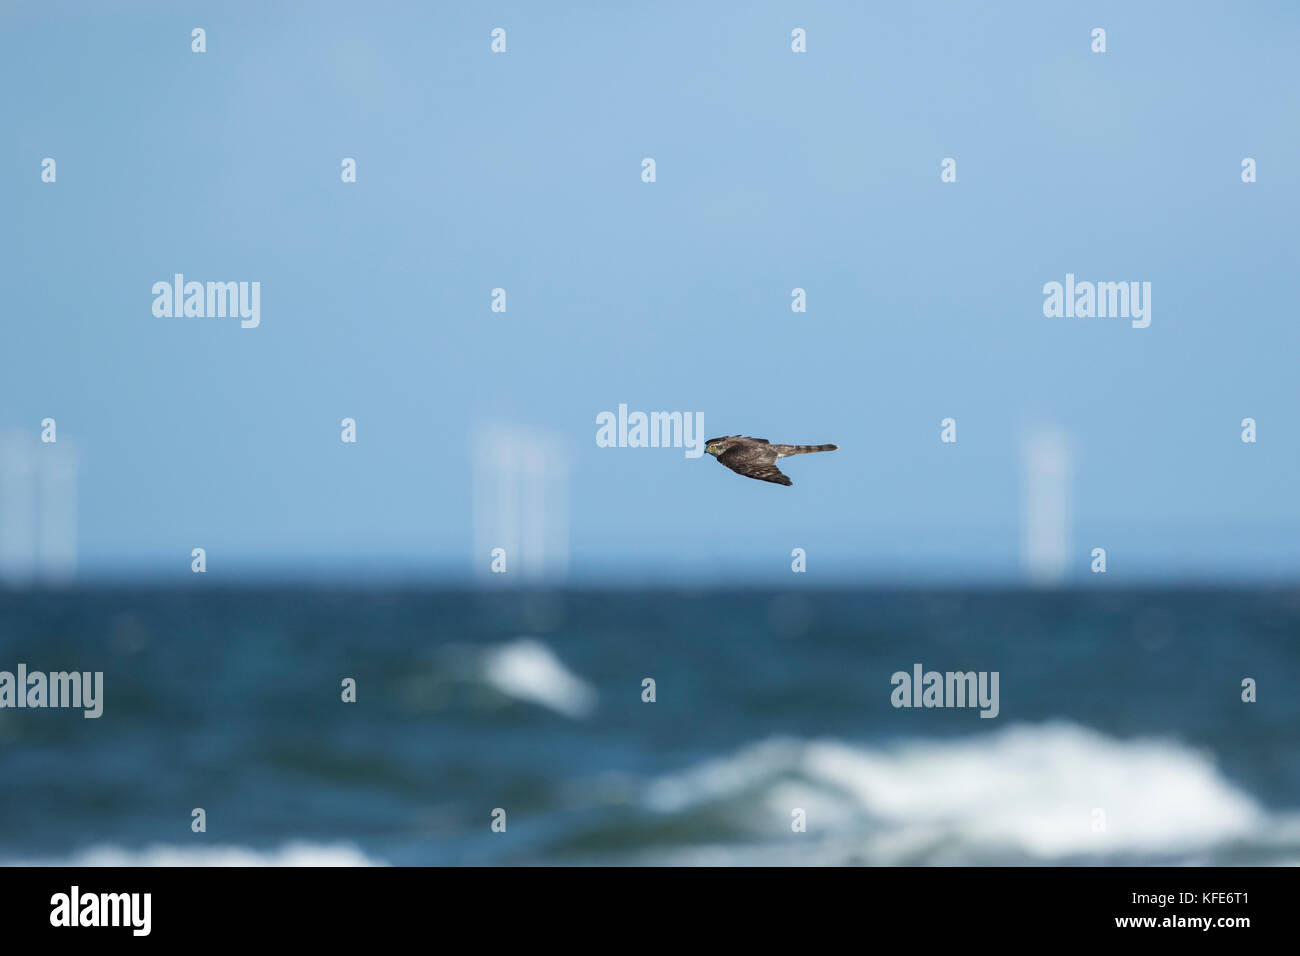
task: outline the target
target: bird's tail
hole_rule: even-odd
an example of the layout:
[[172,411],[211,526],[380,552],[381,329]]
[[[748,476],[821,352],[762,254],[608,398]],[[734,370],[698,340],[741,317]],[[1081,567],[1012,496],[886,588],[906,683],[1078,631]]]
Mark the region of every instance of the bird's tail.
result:
[[778,446],[778,457],[785,457],[793,455],[832,451],[837,450],[838,446],[834,444],[822,444],[818,445],[782,445]]

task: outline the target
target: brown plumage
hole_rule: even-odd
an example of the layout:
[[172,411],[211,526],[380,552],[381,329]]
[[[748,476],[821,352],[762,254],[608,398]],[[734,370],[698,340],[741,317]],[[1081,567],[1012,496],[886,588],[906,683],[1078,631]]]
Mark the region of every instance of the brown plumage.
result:
[[766,440],[736,435],[707,440],[705,450],[728,468],[747,477],[789,486],[793,482],[775,465],[778,459],[794,455],[838,450],[836,444],[808,445],[771,444]]

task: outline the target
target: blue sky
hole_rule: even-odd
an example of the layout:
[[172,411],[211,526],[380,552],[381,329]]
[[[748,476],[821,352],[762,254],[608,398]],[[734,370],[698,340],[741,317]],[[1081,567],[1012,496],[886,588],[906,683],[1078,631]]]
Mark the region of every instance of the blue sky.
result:
[[[14,2],[0,11],[0,78],[8,91],[0,169],[5,337],[0,356],[0,427],[37,435],[46,416],[80,457],[79,562],[84,579],[127,574],[182,580],[196,545],[220,574],[466,575],[472,559],[470,443],[492,421],[558,432],[572,457],[571,541],[574,579],[790,579],[790,548],[808,550],[808,581],[1014,579],[1018,573],[1021,435],[1039,424],[1065,428],[1077,450],[1074,532],[1081,581],[1093,546],[1108,548],[1108,586],[1138,579],[1293,577],[1300,570],[1295,283],[1300,91],[1294,56],[1300,14],[1292,5],[1130,4],[760,4],[719,15],[684,2],[612,9],[600,4],[70,4]],[[616,407],[702,412],[708,436],[739,432],[787,442],[838,442],[840,452],[789,462],[793,488],[748,481],[674,449],[598,449],[594,417]],[[1044,318],[1041,287],[1070,271],[1082,279],[1152,282],[1152,326],[1133,330],[1125,320]],[[153,316],[151,285],[178,272],[197,280],[262,282],[262,324]],[[358,444],[339,442],[341,418],[357,419]],[[958,420],[957,444],[939,442],[942,418]],[[1258,420],[1258,443],[1240,442],[1241,418]],[[357,159],[358,182],[340,183],[341,158]],[[957,159],[958,182],[940,183],[942,158]],[[489,311],[492,288],[507,289],[508,312]],[[507,30],[507,53],[489,52],[492,28]],[[207,30],[207,53],[190,52],[191,28]],[[790,52],[792,28],[807,30],[808,53]],[[1240,162],[1256,158],[1259,182],[1241,183]],[[1092,28],[1107,29],[1107,53],[1090,52]],[[808,312],[791,313],[792,288],[807,289]],[[57,160],[57,183],[40,182],[45,156]],[[640,181],[645,156],[657,160],[657,182]]]

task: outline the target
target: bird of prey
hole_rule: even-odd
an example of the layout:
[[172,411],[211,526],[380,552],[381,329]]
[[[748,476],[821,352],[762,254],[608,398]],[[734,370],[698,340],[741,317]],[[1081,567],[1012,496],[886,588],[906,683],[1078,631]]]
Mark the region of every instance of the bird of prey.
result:
[[794,455],[838,450],[838,446],[834,444],[808,445],[770,444],[768,440],[736,435],[709,439],[706,444],[705,451],[731,470],[747,477],[789,486],[793,481],[780,471],[776,464],[777,459]]

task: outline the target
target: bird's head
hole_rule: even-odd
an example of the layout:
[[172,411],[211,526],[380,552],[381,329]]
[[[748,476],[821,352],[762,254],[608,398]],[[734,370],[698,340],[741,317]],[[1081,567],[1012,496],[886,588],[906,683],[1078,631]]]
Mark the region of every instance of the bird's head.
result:
[[724,453],[730,446],[730,436],[708,439],[705,448],[705,452],[716,457]]

